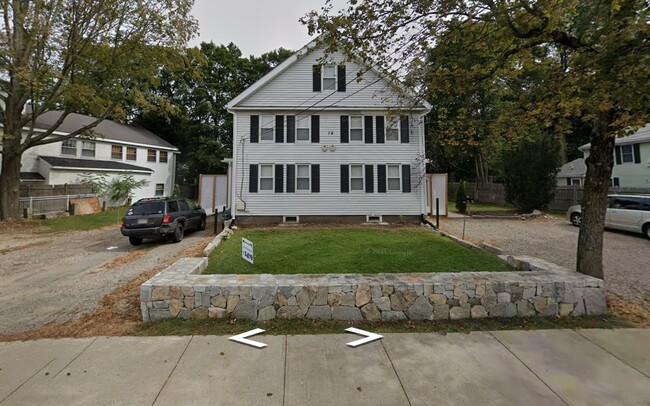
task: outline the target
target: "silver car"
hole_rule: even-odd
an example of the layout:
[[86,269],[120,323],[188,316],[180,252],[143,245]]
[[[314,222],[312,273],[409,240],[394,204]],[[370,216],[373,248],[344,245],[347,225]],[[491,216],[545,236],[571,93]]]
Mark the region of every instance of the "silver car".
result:
[[[615,229],[643,234],[650,239],[650,195],[608,195],[609,201],[605,221],[605,227]],[[581,205],[576,205],[569,208],[567,212],[567,218],[576,226],[581,226]]]

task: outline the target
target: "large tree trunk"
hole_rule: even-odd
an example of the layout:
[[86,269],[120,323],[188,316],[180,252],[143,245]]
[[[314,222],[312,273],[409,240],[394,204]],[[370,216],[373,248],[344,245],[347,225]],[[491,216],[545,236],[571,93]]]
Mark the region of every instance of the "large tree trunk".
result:
[[13,153],[12,149],[7,149],[7,142],[5,142],[2,160],[2,167],[0,175],[0,220],[16,219],[20,217],[19,203],[20,191],[20,183],[21,153]]
[[582,221],[578,237],[577,260],[577,272],[604,279],[602,256],[603,246],[604,223],[608,201],[607,197],[613,165],[614,137],[606,135],[603,127],[595,129],[591,141],[590,155],[586,160],[587,169],[582,204]]

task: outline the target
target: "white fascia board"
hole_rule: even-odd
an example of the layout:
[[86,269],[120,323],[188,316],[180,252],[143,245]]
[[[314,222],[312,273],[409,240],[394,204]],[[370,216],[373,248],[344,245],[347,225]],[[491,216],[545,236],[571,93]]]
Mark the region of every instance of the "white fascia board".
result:
[[53,170],[75,171],[78,172],[109,172],[124,173],[122,172],[132,173],[149,174],[150,176],[153,172],[141,170],[121,169],[94,168],[68,167],[52,166],[48,169]]
[[[306,112],[313,111],[317,112],[324,111],[385,111],[390,109],[397,110],[404,107],[392,106],[378,107],[340,106],[332,106],[322,107],[314,106],[310,108],[305,108],[305,106],[295,107],[287,106],[241,107],[233,108],[228,110],[232,115],[239,111],[289,111]],[[431,110],[425,106],[411,109],[414,113],[421,113],[426,114]]]

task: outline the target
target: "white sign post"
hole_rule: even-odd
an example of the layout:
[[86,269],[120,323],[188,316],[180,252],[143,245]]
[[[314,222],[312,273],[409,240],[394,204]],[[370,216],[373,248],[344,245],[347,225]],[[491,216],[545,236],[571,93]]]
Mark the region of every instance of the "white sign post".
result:
[[253,264],[254,260],[254,254],[253,243],[250,241],[246,239],[242,238],[242,258],[249,262],[249,263]]

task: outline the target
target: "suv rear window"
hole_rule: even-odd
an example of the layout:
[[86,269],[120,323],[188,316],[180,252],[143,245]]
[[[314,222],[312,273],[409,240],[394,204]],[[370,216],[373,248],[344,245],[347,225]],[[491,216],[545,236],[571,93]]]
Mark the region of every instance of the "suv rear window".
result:
[[137,215],[160,214],[164,213],[165,203],[161,201],[145,201],[143,202],[137,202],[132,205],[129,209],[127,215]]

